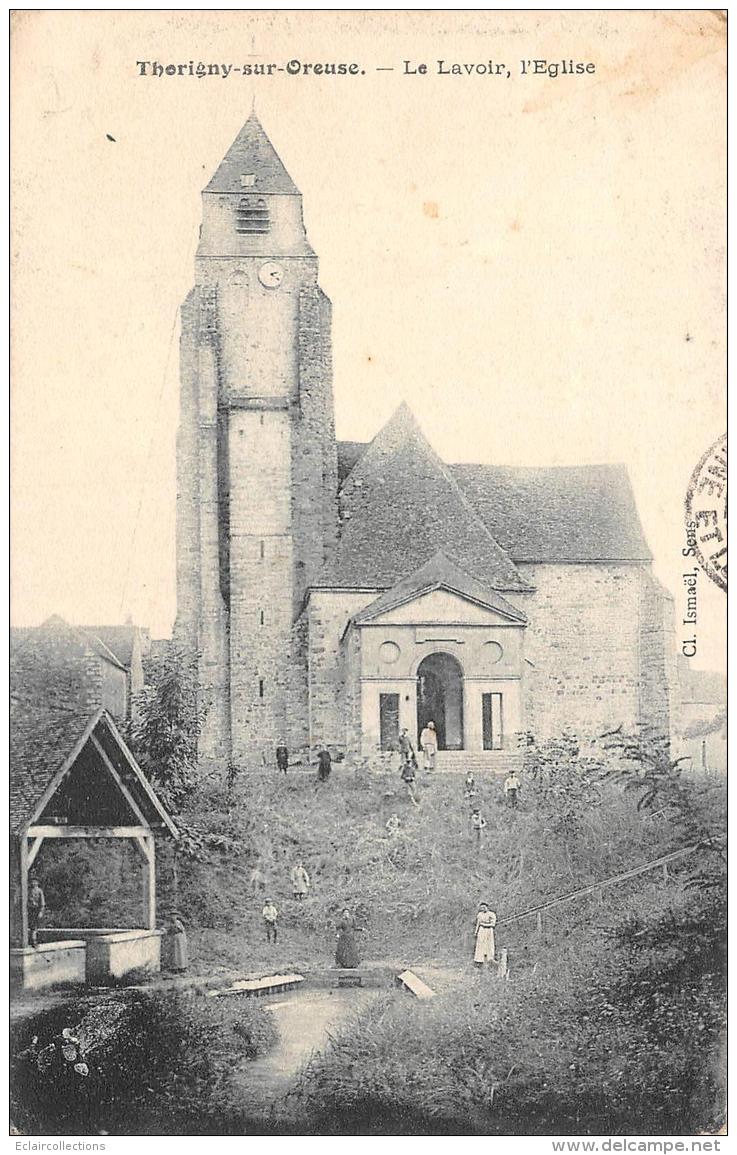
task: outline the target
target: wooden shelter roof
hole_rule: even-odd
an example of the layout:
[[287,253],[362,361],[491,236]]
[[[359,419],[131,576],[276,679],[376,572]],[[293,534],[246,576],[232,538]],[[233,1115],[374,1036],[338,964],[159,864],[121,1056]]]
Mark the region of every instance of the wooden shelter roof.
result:
[[10,721],[10,825],[14,833],[21,833],[41,816],[74,769],[83,765],[87,776],[90,807],[99,781],[99,791],[116,792],[132,814],[137,812],[139,824],[164,830],[178,838],[178,832],[171,818],[138,765],[107,711],[100,709],[86,718],[82,711],[15,697],[11,702]]

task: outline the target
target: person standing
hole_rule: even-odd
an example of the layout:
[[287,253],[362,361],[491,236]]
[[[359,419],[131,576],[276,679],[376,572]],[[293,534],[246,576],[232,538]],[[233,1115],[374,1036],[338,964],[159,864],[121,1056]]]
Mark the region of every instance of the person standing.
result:
[[474,806],[471,815],[471,830],[476,842],[476,846],[480,848],[483,840],[483,833],[487,825],[486,821],[482,815],[478,806]]
[[516,809],[518,804],[519,793],[521,789],[521,783],[516,773],[513,769],[505,780],[504,787],[505,796],[507,803],[512,809]]
[[477,795],[474,776],[472,771],[468,770],[464,784],[464,797],[468,802],[472,802]]
[[277,944],[277,928],[278,910],[272,900],[268,899],[263,907],[262,914],[264,921],[267,943]]
[[264,892],[266,888],[266,879],[257,862],[249,874],[249,882],[253,896],[255,897]]
[[172,961],[171,968],[174,972],[183,973],[188,968],[188,947],[186,929],[178,913],[174,912],[170,915],[167,925],[167,932],[172,938]]
[[29,938],[30,945],[34,948],[38,946],[37,934],[39,925],[43,917],[46,907],[45,896],[37,878],[33,876],[27,901],[28,924]]
[[399,749],[402,767],[408,762],[412,763],[415,758],[415,754],[411,739],[407,728],[403,728],[399,737]]
[[438,748],[438,743],[436,729],[434,721],[429,721],[421,734],[420,743],[424,756],[424,770],[430,771],[435,769],[435,761]]
[[294,896],[298,900],[303,900],[309,891],[310,883],[310,878],[301,860],[293,868],[291,872],[291,878]]
[[496,913],[490,910],[486,903],[481,903],[476,919],[475,930],[475,939],[474,964],[481,967],[486,963],[495,961],[495,941],[494,928],[497,922]]
[[318,754],[318,781],[326,782],[331,772],[332,764],[331,756],[329,750],[325,749],[321,749]]
[[349,910],[345,909],[342,913],[338,926],[335,960],[336,966],[345,969],[353,969],[359,966],[360,960],[355,936],[358,929],[353,916]]
[[283,738],[280,738],[275,751],[276,761],[278,770],[286,774],[288,769],[289,761],[289,752],[287,747]]
[[415,765],[415,759],[402,763],[401,772],[402,780],[406,783],[409,795],[411,800],[415,805],[419,805],[415,792],[415,782],[416,778]]

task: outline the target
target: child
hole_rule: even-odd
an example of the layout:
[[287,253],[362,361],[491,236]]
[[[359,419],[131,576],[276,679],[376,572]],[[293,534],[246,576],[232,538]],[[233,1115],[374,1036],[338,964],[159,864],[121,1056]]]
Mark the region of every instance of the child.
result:
[[386,824],[386,830],[390,837],[396,836],[401,828],[401,821],[399,817],[396,813],[393,813],[387,821]]
[[415,768],[412,761],[402,763],[401,773],[401,777],[406,784],[410,798],[415,805],[419,805],[418,804],[414,789],[415,783]]
[[477,846],[480,846],[482,842],[483,832],[487,825],[486,821],[481,814],[478,806],[475,806],[472,811],[471,820],[471,830],[475,837]]
[[271,899],[267,899],[262,911],[264,921],[267,943],[277,944],[277,926],[278,910]]
[[469,770],[466,776],[464,787],[464,796],[467,801],[472,801],[477,795],[474,776],[472,771]]

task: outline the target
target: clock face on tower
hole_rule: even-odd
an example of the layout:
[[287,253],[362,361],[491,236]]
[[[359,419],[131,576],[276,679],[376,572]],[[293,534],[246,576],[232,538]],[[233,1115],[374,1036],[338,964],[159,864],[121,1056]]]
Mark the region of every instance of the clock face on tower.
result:
[[270,261],[263,264],[258,271],[258,276],[262,285],[267,288],[278,288],[283,281],[284,273],[282,266],[275,262]]

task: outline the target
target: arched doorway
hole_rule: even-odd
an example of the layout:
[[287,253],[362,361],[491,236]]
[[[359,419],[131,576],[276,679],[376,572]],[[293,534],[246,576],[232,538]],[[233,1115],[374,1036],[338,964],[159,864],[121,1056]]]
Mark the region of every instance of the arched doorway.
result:
[[417,670],[417,713],[418,737],[430,720],[434,721],[438,737],[438,747],[442,750],[463,750],[463,671],[461,665],[452,655],[445,653],[433,653],[422,660]]

